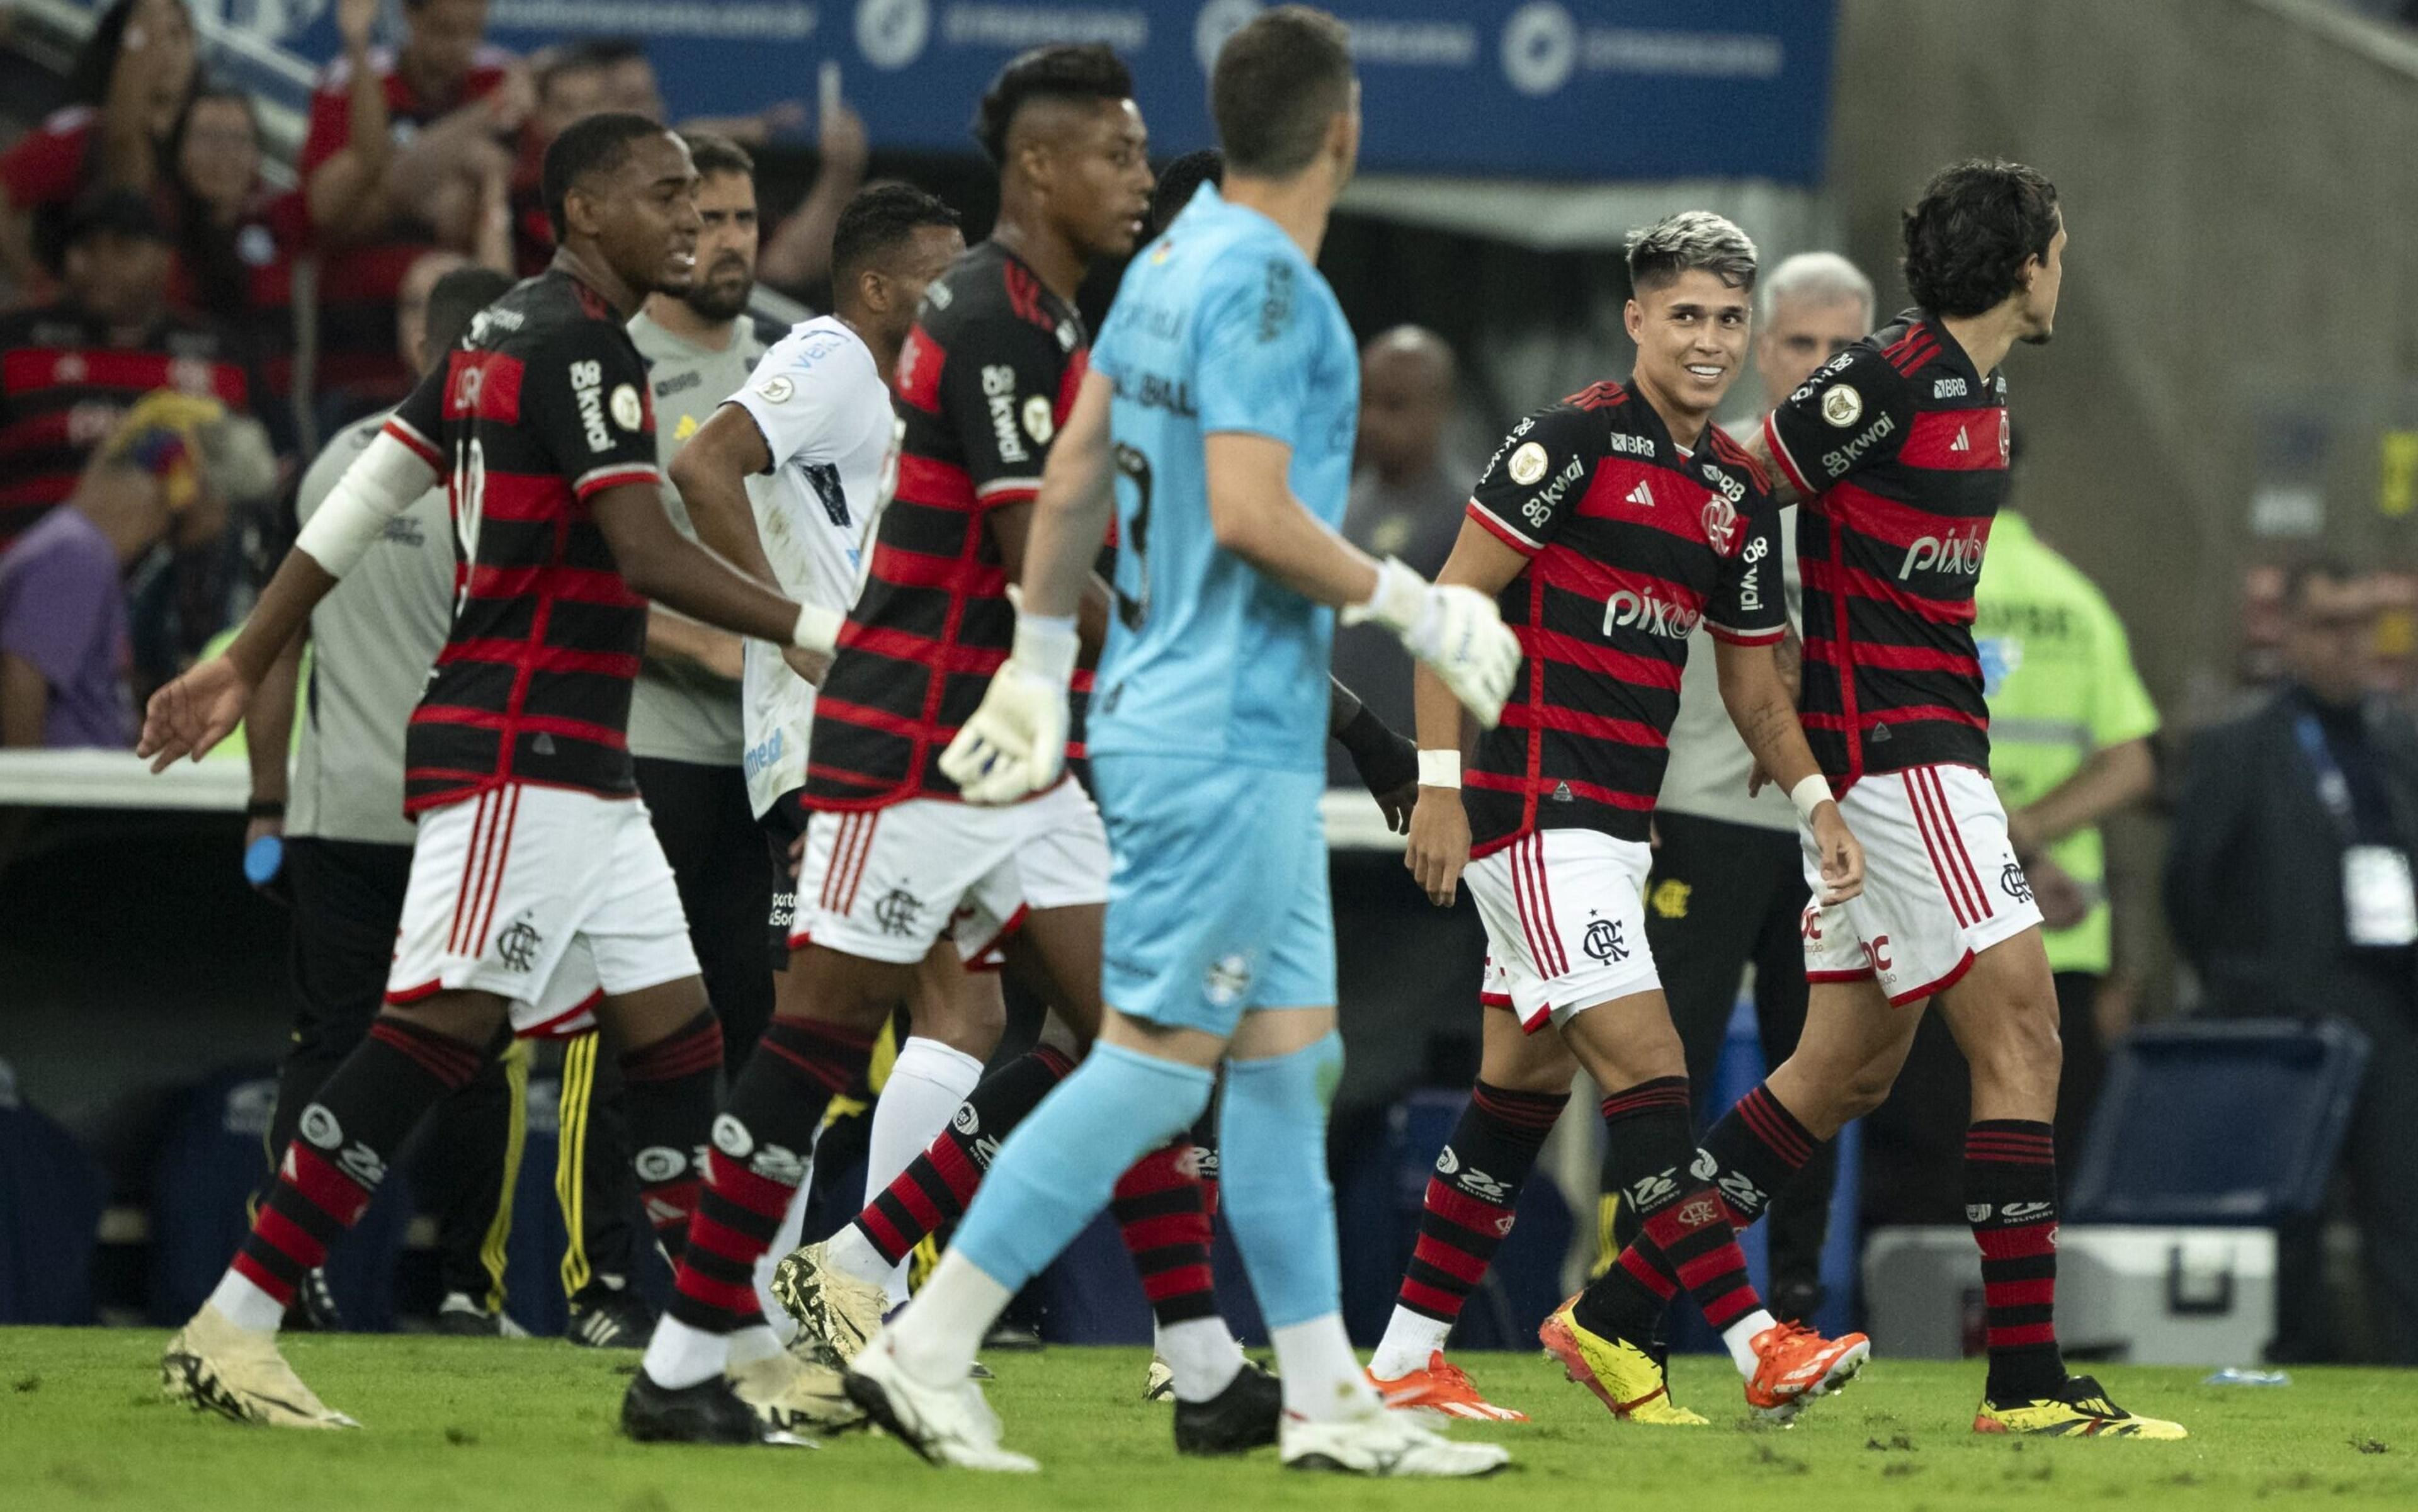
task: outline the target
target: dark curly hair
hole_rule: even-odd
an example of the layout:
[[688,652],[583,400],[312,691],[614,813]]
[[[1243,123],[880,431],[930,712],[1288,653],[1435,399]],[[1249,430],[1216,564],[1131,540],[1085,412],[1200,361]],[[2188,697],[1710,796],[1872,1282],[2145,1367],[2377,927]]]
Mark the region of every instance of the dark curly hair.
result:
[[848,202],[835,223],[831,254],[832,281],[835,291],[852,286],[860,273],[903,245],[921,226],[958,226],[959,214],[931,193],[904,183],[883,183],[862,189]]
[[1028,101],[1044,98],[1120,100],[1133,97],[1133,80],[1128,67],[1104,43],[1049,45],[1029,51],[1009,61],[982,97],[970,130],[993,166],[1005,167],[1007,136],[1016,115]]
[[2020,269],[2028,257],[2044,259],[2061,223],[2055,186],[2034,168],[2005,160],[1975,159],[1953,164],[1936,176],[1903,219],[1903,273],[1910,293],[1920,307],[1940,316],[1970,317],[1994,308],[2016,290]]

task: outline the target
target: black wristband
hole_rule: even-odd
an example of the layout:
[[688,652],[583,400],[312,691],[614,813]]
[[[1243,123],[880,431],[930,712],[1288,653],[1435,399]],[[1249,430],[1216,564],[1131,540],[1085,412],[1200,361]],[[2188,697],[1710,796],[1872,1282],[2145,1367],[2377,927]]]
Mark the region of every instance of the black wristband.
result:
[[285,801],[254,799],[247,803],[245,813],[247,819],[261,819],[266,818],[282,819],[285,817],[286,805]]
[[1371,794],[1383,797],[1417,783],[1417,751],[1413,741],[1396,732],[1365,705],[1335,736],[1351,756],[1355,767]]

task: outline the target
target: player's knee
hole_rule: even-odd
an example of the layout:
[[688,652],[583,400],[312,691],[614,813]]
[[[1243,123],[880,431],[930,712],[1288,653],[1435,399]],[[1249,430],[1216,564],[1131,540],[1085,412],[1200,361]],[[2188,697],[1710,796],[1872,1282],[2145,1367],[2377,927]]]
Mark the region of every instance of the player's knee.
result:
[[987,1060],[1005,1030],[1005,1006],[992,978],[969,975],[964,984],[929,985],[917,996],[912,1012],[914,1033],[981,1060]]
[[441,992],[416,1003],[386,1003],[376,1016],[408,1023],[421,1030],[458,1041],[482,1052],[503,1026],[508,1011],[503,1000],[482,992]]
[[2061,1069],[2062,1051],[2058,1009],[2053,995],[2028,996],[2010,1000],[2002,1011],[1990,1016],[1985,1033],[1965,1037],[1979,1042],[1962,1045],[1969,1064],[1977,1098],[2000,1101],[1993,1092],[2029,1101],[2054,1098]]
[[1324,1133],[1327,1107],[1341,1071],[1343,1053],[1339,1034],[1330,1031],[1309,1045],[1283,1055],[1230,1061],[1221,1121],[1221,1152],[1224,1201],[1249,1211],[1254,1205],[1297,1198],[1305,1190],[1324,1191]]
[[1840,1126],[1873,1113],[1887,1101],[1893,1088],[1897,1066],[1890,1064],[1860,1067],[1843,1081],[1829,1121]]

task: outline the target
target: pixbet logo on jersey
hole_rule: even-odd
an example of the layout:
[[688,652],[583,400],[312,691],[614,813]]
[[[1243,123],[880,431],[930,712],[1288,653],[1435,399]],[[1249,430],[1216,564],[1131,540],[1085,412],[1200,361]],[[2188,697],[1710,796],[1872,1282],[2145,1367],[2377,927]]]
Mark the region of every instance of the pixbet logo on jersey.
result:
[[1923,536],[1907,547],[1898,576],[1901,581],[1906,580],[1915,570],[1930,570],[1978,577],[1982,563],[1985,535],[1977,527],[1963,533],[1951,531],[1944,537]]
[[1634,628],[1655,635],[1684,641],[1694,630],[1702,615],[1696,610],[1674,603],[1648,590],[1642,592],[1626,588],[1615,591],[1607,600],[1602,630],[1607,636],[1616,629]]

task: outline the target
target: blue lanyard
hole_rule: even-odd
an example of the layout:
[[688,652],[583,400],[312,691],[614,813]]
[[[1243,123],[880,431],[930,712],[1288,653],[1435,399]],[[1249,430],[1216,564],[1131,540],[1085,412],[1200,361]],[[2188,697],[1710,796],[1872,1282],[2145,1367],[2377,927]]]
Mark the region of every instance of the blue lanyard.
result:
[[2316,775],[2319,799],[2348,837],[2354,830],[2352,802],[2347,780],[2334,756],[2316,717],[2304,711],[2295,719],[2294,729],[2300,744]]

